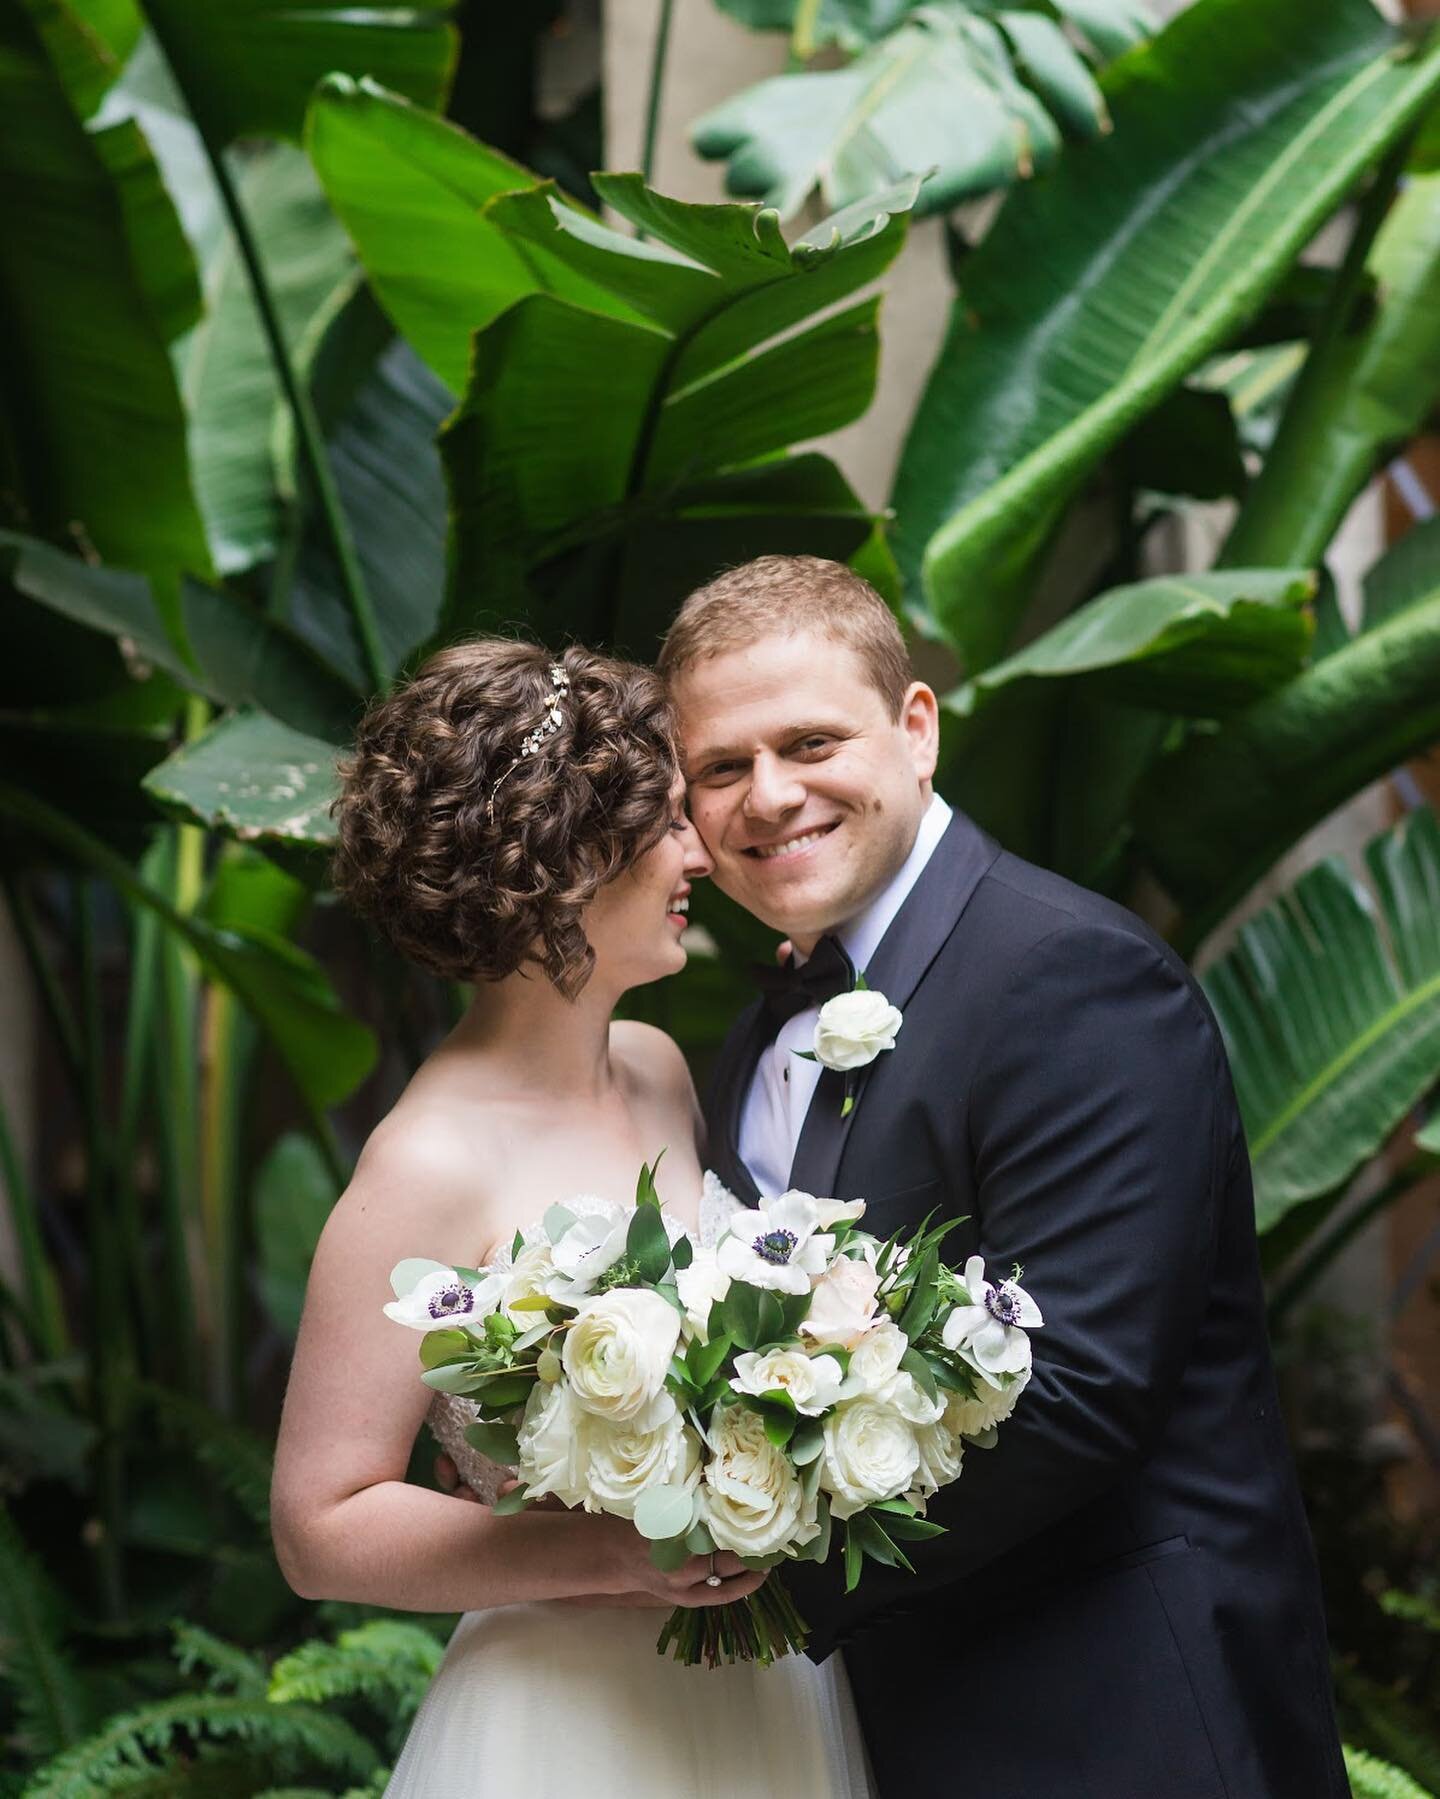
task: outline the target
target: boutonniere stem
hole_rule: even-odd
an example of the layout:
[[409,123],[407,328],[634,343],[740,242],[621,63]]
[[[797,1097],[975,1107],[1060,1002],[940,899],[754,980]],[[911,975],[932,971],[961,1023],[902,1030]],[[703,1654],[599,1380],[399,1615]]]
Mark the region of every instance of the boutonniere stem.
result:
[[880,1053],[894,1048],[896,1035],[903,1022],[903,1014],[877,989],[869,989],[863,974],[858,974],[852,991],[834,996],[822,1006],[814,1029],[813,1050],[792,1052],[846,1075],[841,1117],[847,1117],[855,1104],[854,1077],[857,1071],[875,1060]]

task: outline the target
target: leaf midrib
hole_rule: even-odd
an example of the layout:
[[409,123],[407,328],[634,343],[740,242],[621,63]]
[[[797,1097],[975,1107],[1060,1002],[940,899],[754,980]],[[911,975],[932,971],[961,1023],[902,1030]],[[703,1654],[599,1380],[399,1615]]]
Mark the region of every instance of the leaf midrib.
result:
[[1304,1114],[1320,1095],[1334,1087],[1345,1072],[1372,1046],[1398,1027],[1405,1019],[1431,1001],[1440,999],[1440,970],[1403,996],[1400,1003],[1386,1011],[1348,1045],[1340,1055],[1322,1067],[1318,1074],[1302,1087],[1291,1102],[1251,1142],[1251,1155],[1257,1160]]

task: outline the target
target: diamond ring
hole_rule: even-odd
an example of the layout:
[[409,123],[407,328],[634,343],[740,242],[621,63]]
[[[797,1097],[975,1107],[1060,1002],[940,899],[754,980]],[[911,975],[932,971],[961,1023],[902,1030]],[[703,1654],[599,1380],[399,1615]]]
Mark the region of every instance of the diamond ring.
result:
[[715,1571],[715,1555],[713,1551],[709,1557],[709,1565],[710,1571],[705,1579],[705,1585],[710,1588],[719,1588],[723,1583],[722,1577]]

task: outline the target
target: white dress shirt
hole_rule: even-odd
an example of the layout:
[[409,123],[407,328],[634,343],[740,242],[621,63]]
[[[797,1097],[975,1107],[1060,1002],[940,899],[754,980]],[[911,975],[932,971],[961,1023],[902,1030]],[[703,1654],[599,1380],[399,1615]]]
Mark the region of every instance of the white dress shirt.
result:
[[[788,1019],[759,1057],[741,1112],[738,1149],[762,1195],[776,1195],[788,1189],[790,1172],[805,1117],[823,1071],[821,1065],[793,1052],[811,1049],[820,1008],[812,1006]],[[944,833],[952,816],[951,808],[936,794],[923,815],[910,854],[880,894],[855,918],[835,933],[857,971],[863,972]]]

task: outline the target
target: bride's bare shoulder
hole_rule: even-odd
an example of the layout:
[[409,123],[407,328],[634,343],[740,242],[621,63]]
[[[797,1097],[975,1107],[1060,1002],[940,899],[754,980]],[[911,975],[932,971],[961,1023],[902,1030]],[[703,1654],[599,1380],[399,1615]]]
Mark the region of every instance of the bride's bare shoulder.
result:
[[611,1054],[630,1074],[633,1079],[669,1095],[688,1095],[693,1093],[693,1083],[685,1057],[675,1040],[657,1027],[636,1020],[615,1020],[610,1027]]

